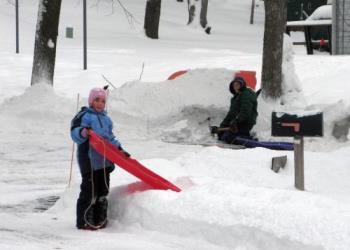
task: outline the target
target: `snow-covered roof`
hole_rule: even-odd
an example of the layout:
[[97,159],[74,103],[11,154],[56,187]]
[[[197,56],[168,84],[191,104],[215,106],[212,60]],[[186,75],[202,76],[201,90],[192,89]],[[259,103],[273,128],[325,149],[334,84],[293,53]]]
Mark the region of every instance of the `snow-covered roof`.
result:
[[293,21],[287,22],[287,26],[315,26],[330,25],[332,24],[332,20],[331,19],[323,20],[310,20],[306,19],[308,20],[297,21]]

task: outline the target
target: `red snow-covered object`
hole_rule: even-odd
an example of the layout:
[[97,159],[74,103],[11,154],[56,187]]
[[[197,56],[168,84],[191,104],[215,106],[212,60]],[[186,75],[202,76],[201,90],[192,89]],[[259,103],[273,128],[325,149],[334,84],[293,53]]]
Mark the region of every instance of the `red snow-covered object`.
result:
[[253,91],[254,89],[255,91],[257,82],[256,77],[256,73],[255,71],[239,70],[241,71],[236,72],[234,76],[235,77],[241,77],[246,81],[247,87],[251,88]]
[[[241,77],[246,81],[247,87],[252,88],[250,89],[255,90],[257,82],[256,75],[256,71],[253,71],[241,70],[239,71],[235,71],[233,77]],[[175,72],[168,77],[168,80],[173,80],[180,76],[181,76],[187,73],[187,70],[181,70],[176,72]]]
[[113,145],[99,136],[91,130],[89,130],[89,142],[92,147],[99,153],[104,156],[109,160],[116,164],[120,167],[149,185],[154,189],[167,190],[169,189],[178,192],[182,190],[176,186],[160,176],[150,170],[134,159],[126,157],[124,154]]
[[173,80],[182,75],[188,72],[186,71],[188,70],[181,70],[176,72],[175,72],[169,76],[167,80]]

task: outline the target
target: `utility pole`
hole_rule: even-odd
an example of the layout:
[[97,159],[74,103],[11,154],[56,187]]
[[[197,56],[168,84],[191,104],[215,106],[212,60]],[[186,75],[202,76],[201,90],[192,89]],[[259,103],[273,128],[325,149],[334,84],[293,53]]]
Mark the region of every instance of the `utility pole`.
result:
[[255,23],[254,22],[254,18],[255,6],[255,0],[252,0],[251,8],[250,23],[251,24]]
[[83,3],[83,31],[84,47],[84,70],[88,69],[87,68],[87,23],[86,16],[87,18],[86,11],[87,13],[86,6],[86,0],[84,0]]
[[18,0],[16,0],[15,6],[16,18],[16,52],[18,55],[19,51],[19,11]]

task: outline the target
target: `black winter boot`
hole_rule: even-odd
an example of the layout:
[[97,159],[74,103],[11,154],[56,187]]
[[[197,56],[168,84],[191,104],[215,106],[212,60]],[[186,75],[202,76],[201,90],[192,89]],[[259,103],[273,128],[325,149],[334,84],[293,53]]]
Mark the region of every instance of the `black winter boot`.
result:
[[82,222],[77,225],[78,230],[79,229],[88,230],[96,230],[99,228],[95,226],[97,225],[96,224],[94,216],[94,205],[93,205],[90,207],[85,211],[84,211],[82,220],[80,221]]
[[102,196],[98,198],[95,205],[95,218],[94,216],[95,222],[97,227],[102,228],[106,227],[107,223],[108,223],[107,216],[108,205],[108,201],[106,196]]

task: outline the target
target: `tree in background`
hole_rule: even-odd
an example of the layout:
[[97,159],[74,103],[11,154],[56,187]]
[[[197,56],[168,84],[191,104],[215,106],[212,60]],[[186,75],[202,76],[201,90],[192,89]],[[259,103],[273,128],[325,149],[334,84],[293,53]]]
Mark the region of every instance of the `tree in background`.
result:
[[262,74],[261,84],[263,97],[266,98],[276,99],[282,96],[282,67],[283,45],[283,36],[285,31],[287,14],[287,0],[265,0],[265,21],[264,38],[263,51]]
[[56,52],[57,38],[58,34],[59,18],[61,6],[61,0],[40,0],[39,3],[38,16],[36,28],[35,43],[33,65],[32,72],[31,85],[43,82],[53,85],[53,81],[55,65]]
[[158,39],[159,22],[160,18],[161,6],[161,0],[147,0],[146,6],[145,17],[144,26],[145,32],[147,37],[154,39]]
[[[208,0],[201,0],[201,6],[199,9],[199,0],[187,0],[188,4],[189,19],[187,24],[190,25],[199,23],[204,30],[207,34],[210,34],[211,28],[212,27],[208,26],[207,17],[208,4]],[[200,14],[198,14],[199,10],[200,8]],[[195,19],[198,19],[199,16],[199,21]]]

